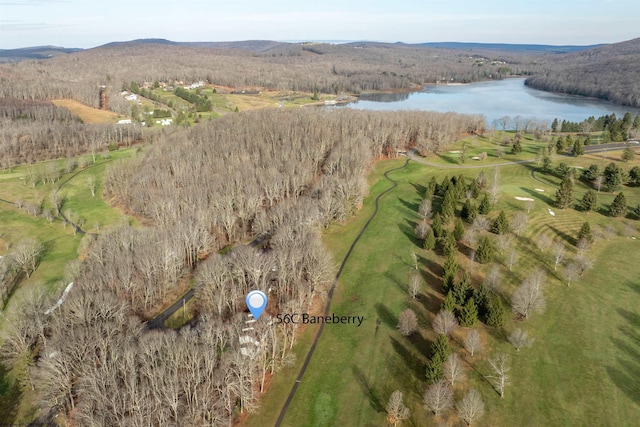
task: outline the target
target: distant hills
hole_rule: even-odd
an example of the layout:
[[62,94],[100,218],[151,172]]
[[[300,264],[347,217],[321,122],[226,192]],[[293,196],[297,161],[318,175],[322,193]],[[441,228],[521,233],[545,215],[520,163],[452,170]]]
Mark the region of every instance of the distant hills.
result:
[[454,42],[432,42],[428,43],[413,44],[412,46],[417,46],[465,50],[495,50],[513,52],[568,53],[586,50],[601,46],[605,44],[588,45],[584,46],[578,45],[565,45],[557,46],[553,45],[531,44],[515,44],[493,43],[476,43]]
[[15,62],[26,59],[46,59],[61,55],[63,55],[84,50],[77,48],[68,48],[53,46],[38,46],[34,47],[30,47],[14,49],[0,49],[0,62]]
[[[392,43],[361,41],[355,42],[340,43],[347,46],[372,47],[395,47],[404,46],[414,48],[418,47],[450,49],[467,51],[478,50],[488,50],[508,52],[547,53],[566,53],[582,51],[605,45],[591,45],[587,46],[569,45],[557,46],[553,45],[531,44],[479,43],[451,42],[406,43],[400,42]],[[244,50],[254,52],[264,52],[274,49],[293,45],[308,44],[314,44],[314,42],[306,42],[296,43],[265,40],[229,41],[221,42],[178,42],[160,38],[151,38],[112,42],[96,47],[114,47],[130,45],[164,45],[219,49]],[[26,59],[45,59],[85,50],[78,48],[68,48],[53,46],[37,46],[14,49],[0,49],[0,62],[16,62]]]

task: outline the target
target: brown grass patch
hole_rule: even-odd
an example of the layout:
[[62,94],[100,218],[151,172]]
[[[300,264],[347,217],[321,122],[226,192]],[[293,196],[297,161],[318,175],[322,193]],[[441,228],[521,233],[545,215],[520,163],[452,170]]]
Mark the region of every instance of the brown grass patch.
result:
[[74,114],[80,117],[84,123],[115,123],[120,116],[116,113],[111,111],[94,108],[73,99],[56,99],[51,102],[58,107],[64,107],[70,110]]

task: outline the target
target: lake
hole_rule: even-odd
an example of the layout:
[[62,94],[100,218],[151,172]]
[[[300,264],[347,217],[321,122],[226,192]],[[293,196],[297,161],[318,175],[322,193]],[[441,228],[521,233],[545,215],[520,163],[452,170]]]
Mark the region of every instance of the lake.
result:
[[524,85],[524,78],[511,78],[498,81],[479,82],[466,85],[429,85],[419,92],[363,94],[358,101],[345,105],[349,108],[390,111],[401,110],[417,110],[447,112],[449,111],[468,114],[481,114],[485,116],[489,126],[496,120],[505,116],[521,116],[524,120],[529,119],[545,120],[550,125],[554,118],[576,122],[580,122],[591,116],[597,117],[614,112],[618,117],[622,117],[627,111],[634,115],[640,114],[640,109],[616,105],[606,101],[576,96],[555,94],[530,88]]

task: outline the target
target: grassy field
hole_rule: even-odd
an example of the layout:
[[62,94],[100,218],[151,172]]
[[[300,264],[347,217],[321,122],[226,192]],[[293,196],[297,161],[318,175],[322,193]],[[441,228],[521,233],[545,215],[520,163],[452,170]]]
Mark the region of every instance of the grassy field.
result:
[[[17,167],[10,171],[0,171],[0,199],[14,201],[20,198],[25,201],[36,202],[43,201],[44,209],[52,209],[50,198],[55,189],[69,179],[62,187],[60,191],[67,199],[62,208],[63,212],[68,209],[74,212],[78,218],[84,218],[83,230],[98,233],[98,223],[102,226],[112,224],[125,216],[121,212],[109,206],[101,197],[103,185],[102,179],[106,165],[113,160],[135,155],[135,148],[110,153],[110,159],[97,159],[95,164],[89,162],[87,167],[62,176],[55,184],[47,184],[39,183],[35,188],[26,183],[26,177],[32,169],[45,167],[49,162]],[[79,257],[78,248],[82,239],[81,235],[74,235],[73,229],[57,219],[51,222],[40,216],[32,216],[10,203],[0,202],[0,255],[6,255],[14,244],[26,237],[32,237],[42,242],[45,248],[45,253],[37,269],[31,277],[22,281],[3,310],[3,314],[10,315],[11,311],[19,307],[18,301],[26,296],[31,290],[40,289],[57,295],[68,285],[64,280],[64,270],[66,263]],[[22,397],[15,384],[13,372],[0,370],[0,421],[12,419],[27,422],[33,419],[35,409],[31,404],[33,397],[28,390]],[[92,197],[86,183],[89,176],[96,178],[96,197]],[[6,317],[0,315],[0,332]],[[62,167],[64,161],[52,161]]]
[[52,101],[57,107],[64,107],[70,110],[74,114],[80,117],[84,123],[116,123],[121,116],[116,113],[111,111],[103,110],[88,106],[80,102],[73,99],[57,99]]
[[[506,298],[534,266],[543,266],[547,273],[545,312],[524,322],[515,322],[510,316],[503,329],[479,327],[486,348],[472,360],[461,348],[462,329],[450,343],[467,363],[468,382],[455,388],[458,399],[469,386],[477,387],[485,400],[486,414],[477,425],[496,426],[599,425],[632,426],[640,416],[640,390],[637,379],[640,375],[640,342],[637,330],[640,325],[640,265],[633,261],[640,252],[639,220],[613,219],[596,212],[587,214],[572,210],[558,210],[551,206],[559,179],[536,173],[544,185],[531,177],[532,164],[500,167],[499,172],[501,194],[489,217],[494,218],[501,209],[510,217],[525,204],[514,197],[529,197],[535,200],[526,231],[517,240],[521,258],[511,271],[500,263],[505,279],[500,291]],[[410,163],[408,168],[391,174],[400,186],[382,198],[380,212],[360,241],[346,266],[330,310],[341,315],[364,315],[366,319],[360,328],[349,325],[328,325],[285,419],[284,425],[324,426],[335,425],[363,426],[384,424],[386,403],[393,390],[401,390],[413,414],[407,425],[422,426],[457,423],[458,419],[451,413],[437,419],[427,413],[422,404],[422,395],[426,386],[424,374],[428,347],[435,337],[429,326],[442,300],[440,274],[441,257],[418,247],[412,234],[420,198],[416,188],[427,183],[432,174],[440,180],[453,171]],[[554,270],[551,255],[540,252],[533,243],[538,235],[545,234],[564,243],[571,257],[575,254],[574,239],[584,220],[589,220],[594,230],[611,223],[620,231],[626,223],[632,224],[637,241],[620,235],[595,243],[589,253],[597,260],[593,268],[568,288]],[[346,225],[332,227],[325,235],[325,242],[339,261],[370,214],[374,197],[391,184],[380,177],[384,171],[401,165],[400,160],[377,163],[371,175],[374,184],[361,212]],[[295,367],[277,375],[258,413],[246,419],[246,426],[271,425],[275,421],[299,368]],[[511,356],[511,384],[502,400],[484,378],[489,372],[486,356],[495,351],[504,351]],[[420,255],[420,271],[428,285],[419,299],[411,300],[404,288],[413,269],[411,252]],[[396,330],[397,316],[407,306],[415,310],[421,322],[421,332],[407,339]],[[536,339],[533,347],[516,352],[505,339],[516,326],[525,329]],[[577,159],[559,157],[555,160],[585,166],[603,159],[585,156]],[[634,207],[640,200],[640,188],[625,188],[628,204]],[[473,272],[474,286],[479,285],[488,267],[482,266]],[[599,193],[602,211],[612,202],[613,195]],[[307,331],[296,348],[305,350],[311,331]],[[479,169],[453,172],[475,178]],[[460,254],[458,260],[463,269],[470,265],[464,255]],[[587,188],[579,182],[576,187],[577,199]],[[494,168],[486,168],[485,173],[491,181]],[[554,217],[548,213],[549,206],[556,212]],[[375,327],[377,318],[381,321],[379,331]],[[628,170],[634,165],[630,163],[622,166]]]

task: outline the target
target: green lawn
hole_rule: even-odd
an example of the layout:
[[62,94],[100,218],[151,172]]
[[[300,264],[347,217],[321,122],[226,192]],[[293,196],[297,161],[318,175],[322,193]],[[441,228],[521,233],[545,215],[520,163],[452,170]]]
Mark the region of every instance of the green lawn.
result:
[[[640,416],[640,390],[637,379],[640,375],[640,339],[636,330],[640,325],[640,265],[634,261],[640,253],[639,221],[609,218],[597,212],[587,214],[572,210],[548,212],[559,179],[535,173],[545,184],[532,180],[530,164],[500,167],[501,192],[498,203],[489,215],[492,219],[503,208],[509,218],[525,204],[513,197],[530,197],[535,200],[527,230],[517,240],[521,258],[510,273],[501,265],[506,278],[501,291],[507,297],[535,265],[542,265],[547,272],[547,311],[524,322],[516,322],[510,318],[503,329],[480,328],[487,347],[473,359],[460,352],[471,365],[466,385],[456,387],[457,398],[471,385],[482,392],[487,412],[478,425],[495,426],[534,425],[633,425]],[[358,244],[346,266],[334,296],[331,311],[341,315],[364,315],[366,319],[360,328],[349,325],[327,325],[311,362],[283,423],[288,426],[384,425],[384,407],[393,390],[400,389],[413,413],[408,426],[437,425],[439,421],[458,422],[452,414],[436,420],[423,407],[425,353],[435,336],[429,327],[442,299],[439,276],[442,257],[416,247],[412,231],[420,198],[415,185],[426,184],[433,173],[440,182],[444,176],[462,173],[474,178],[480,170],[445,170],[411,163],[407,169],[393,172],[391,177],[399,181],[399,187],[381,198],[380,211]],[[571,243],[584,220],[590,220],[593,230],[610,223],[621,230],[625,221],[635,225],[637,241],[620,236],[597,242],[589,252],[598,259],[594,267],[569,288],[554,271],[550,253],[542,254],[534,245],[535,238],[542,233],[564,242],[571,257],[576,252]],[[371,212],[374,197],[392,184],[380,177],[384,171],[402,165],[399,160],[377,163],[370,178],[375,184],[361,211],[344,226],[332,226],[323,239],[339,262]],[[273,424],[285,400],[297,372],[296,368],[277,375],[257,414],[249,417],[246,424],[252,426]],[[499,349],[512,357],[511,384],[502,400],[481,375],[488,373],[486,355]],[[429,286],[418,300],[412,301],[405,292],[404,285],[413,270],[411,255],[414,251],[420,255],[420,270]],[[406,307],[414,308],[421,322],[421,332],[408,339],[401,336],[396,330],[397,316]],[[525,329],[536,339],[533,347],[516,352],[506,341],[506,337],[516,326]],[[640,201],[640,188],[625,188],[628,202],[634,207]],[[308,330],[295,348],[304,356],[311,336]],[[473,273],[474,285],[478,286],[487,268],[483,265]],[[587,158],[565,158],[563,162],[588,165],[595,162]],[[600,193],[600,203],[604,209],[612,201],[613,195]],[[587,188],[578,182],[575,192],[579,198]],[[463,254],[457,259],[464,269],[470,264]],[[453,350],[460,350],[459,341],[451,340]],[[493,168],[486,168],[485,173],[492,180]],[[382,323],[376,334],[376,319]]]

